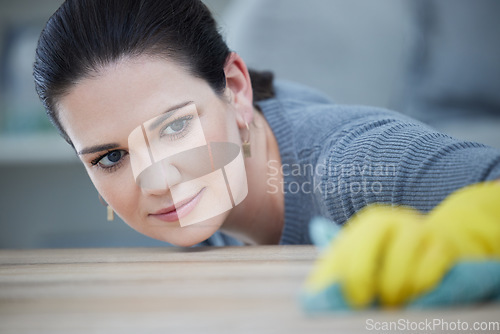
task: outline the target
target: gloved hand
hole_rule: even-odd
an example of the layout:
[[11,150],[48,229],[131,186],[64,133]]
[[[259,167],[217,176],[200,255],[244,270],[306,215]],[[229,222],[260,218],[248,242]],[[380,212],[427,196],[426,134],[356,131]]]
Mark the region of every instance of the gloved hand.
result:
[[452,194],[426,216],[410,208],[381,205],[372,205],[359,212],[341,230],[331,222],[319,219],[311,223],[311,236],[316,244],[325,244],[324,235],[336,235],[319,258],[306,282],[302,296],[302,302],[306,310],[320,310],[353,308],[357,309],[377,305],[388,307],[401,306],[420,307],[444,305],[500,297],[500,184],[496,182],[487,182],[463,188]]

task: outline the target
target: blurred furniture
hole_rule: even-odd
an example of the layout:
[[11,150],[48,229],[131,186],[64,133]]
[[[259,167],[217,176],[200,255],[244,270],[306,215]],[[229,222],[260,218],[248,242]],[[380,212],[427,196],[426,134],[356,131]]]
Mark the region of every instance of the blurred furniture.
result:
[[[413,326],[423,326],[426,322],[441,321],[466,323],[471,329],[475,322],[488,321],[499,327],[498,316],[500,309],[499,304],[421,311],[396,310],[390,311],[375,310],[362,312],[338,313],[310,317],[301,310],[297,297],[301,287],[318,253],[313,246],[250,246],[246,247],[152,248],[30,250],[0,250],[0,332],[4,334],[13,333],[193,333],[365,333],[376,323],[402,321]],[[451,332],[440,327],[433,327],[432,333]]]
[[497,15],[500,11],[500,2],[496,0],[480,0],[476,1],[462,0],[421,0],[410,2],[408,8],[411,14],[414,25],[406,70],[402,84],[405,88],[399,99],[398,109],[411,116],[454,136],[484,143],[500,148],[500,22]]
[[296,81],[310,85],[328,94],[335,102],[345,104],[362,104],[393,109],[407,114],[455,137],[476,141],[500,148],[500,21],[497,14],[500,10],[500,3],[496,0],[385,0],[375,1],[353,0],[318,0],[308,1],[294,0],[256,1],[234,0],[224,15],[222,22],[230,47],[241,55],[250,67],[273,70],[278,78]]
[[362,104],[385,107],[390,106],[399,92],[410,40],[412,22],[407,0],[382,0],[376,1],[354,0],[276,0],[272,1],[260,0],[233,0],[221,19],[222,31],[226,36],[229,47],[240,54],[251,68],[274,71],[277,78],[295,81],[314,87],[326,93],[336,102],[350,104]]

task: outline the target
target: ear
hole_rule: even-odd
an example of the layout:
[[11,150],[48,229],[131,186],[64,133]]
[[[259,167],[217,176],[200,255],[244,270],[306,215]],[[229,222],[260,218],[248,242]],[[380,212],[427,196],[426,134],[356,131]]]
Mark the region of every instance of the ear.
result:
[[246,128],[245,122],[249,124],[253,121],[253,94],[249,72],[244,62],[239,55],[232,51],[224,67],[224,70],[226,78],[226,90],[229,96],[231,104],[236,108],[236,119],[240,128]]

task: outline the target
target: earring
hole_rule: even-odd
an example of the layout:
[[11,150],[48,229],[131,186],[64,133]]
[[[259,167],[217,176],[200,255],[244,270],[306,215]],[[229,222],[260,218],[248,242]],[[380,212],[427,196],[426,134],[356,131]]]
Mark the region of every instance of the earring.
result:
[[107,221],[113,221],[114,219],[114,210],[110,207],[112,206],[107,205]]
[[250,129],[248,124],[245,120],[245,124],[247,129],[248,135],[247,139],[243,141],[242,145],[243,155],[246,159],[247,158],[251,157],[251,153],[250,136]]
[[100,194],[98,196],[100,203],[107,207],[107,221],[113,221],[114,219],[114,212],[111,206],[105,202]]

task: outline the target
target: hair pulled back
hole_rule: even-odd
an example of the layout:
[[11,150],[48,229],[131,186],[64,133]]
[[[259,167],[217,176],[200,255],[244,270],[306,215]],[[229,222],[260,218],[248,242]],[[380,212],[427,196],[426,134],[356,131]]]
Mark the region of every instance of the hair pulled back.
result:
[[[60,123],[56,109],[58,100],[67,93],[72,86],[82,79],[91,76],[107,65],[126,57],[145,55],[170,59],[186,69],[193,75],[206,81],[217,94],[222,94],[226,84],[224,66],[230,52],[227,45],[218,31],[216,23],[207,7],[200,0],[66,0],[48,21],[40,36],[36,51],[34,70],[35,87],[50,119],[65,139],[71,144],[70,139]],[[254,102],[274,95],[272,88],[272,73],[250,71],[254,90]]]

